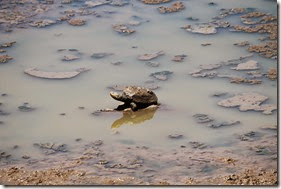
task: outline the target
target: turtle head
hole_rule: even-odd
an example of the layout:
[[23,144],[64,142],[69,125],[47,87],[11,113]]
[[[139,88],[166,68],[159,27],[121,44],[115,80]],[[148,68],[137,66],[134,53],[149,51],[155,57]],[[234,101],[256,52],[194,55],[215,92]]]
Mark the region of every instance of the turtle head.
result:
[[110,92],[110,96],[114,99],[118,101],[124,102],[128,100],[125,96],[116,92]]

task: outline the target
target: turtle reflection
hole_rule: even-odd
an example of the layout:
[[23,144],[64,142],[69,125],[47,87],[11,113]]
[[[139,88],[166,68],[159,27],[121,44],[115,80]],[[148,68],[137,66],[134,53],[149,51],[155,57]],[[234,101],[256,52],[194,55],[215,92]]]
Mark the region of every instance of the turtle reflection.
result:
[[139,124],[148,120],[152,119],[155,113],[158,108],[157,106],[152,106],[154,107],[150,107],[136,111],[135,112],[130,110],[126,111],[123,111],[123,117],[120,118],[113,122],[111,128],[118,128],[122,125],[127,124],[135,125],[133,124]]

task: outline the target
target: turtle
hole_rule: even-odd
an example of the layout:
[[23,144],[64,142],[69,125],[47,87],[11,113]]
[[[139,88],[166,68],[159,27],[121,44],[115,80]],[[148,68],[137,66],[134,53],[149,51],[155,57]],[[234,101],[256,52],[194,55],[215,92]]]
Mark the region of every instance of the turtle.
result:
[[115,110],[123,110],[127,108],[131,108],[133,112],[134,111],[137,111],[138,109],[142,109],[147,107],[151,105],[159,105],[158,103],[158,99],[155,93],[147,88],[135,86],[128,86],[126,87],[125,87],[122,94],[120,94],[116,92],[110,92],[110,96],[114,99],[118,101],[124,102],[124,104],[118,106]]

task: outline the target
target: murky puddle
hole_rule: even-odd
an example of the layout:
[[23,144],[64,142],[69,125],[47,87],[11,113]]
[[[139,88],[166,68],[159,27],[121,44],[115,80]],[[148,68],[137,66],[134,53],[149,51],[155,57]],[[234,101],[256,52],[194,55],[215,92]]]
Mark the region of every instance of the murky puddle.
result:
[[[86,25],[73,27],[65,22],[42,28],[15,29],[12,33],[1,33],[0,42],[17,41],[12,47],[8,49],[8,54],[14,59],[5,64],[1,64],[0,72],[1,110],[10,114],[0,116],[0,149],[12,155],[10,158],[20,160],[23,154],[35,159],[45,157],[42,153],[33,143],[67,143],[69,152],[82,151],[75,149],[76,140],[89,141],[102,140],[105,145],[121,145],[143,146],[168,150],[172,150],[190,142],[198,142],[217,147],[228,147],[232,149],[239,149],[237,136],[252,131],[257,132],[263,125],[277,125],[277,114],[275,110],[269,115],[265,115],[260,111],[240,111],[236,108],[219,107],[218,102],[238,94],[252,92],[268,97],[264,104],[277,104],[277,85],[276,80],[272,81],[265,77],[268,69],[277,67],[277,60],[262,57],[255,53],[244,61],[253,60],[258,62],[259,70],[264,75],[258,79],[263,83],[255,85],[230,83],[228,78],[200,78],[192,77],[189,73],[203,65],[218,64],[250,54],[245,47],[240,47],[232,44],[243,41],[248,41],[252,44],[260,44],[259,38],[267,35],[254,33],[232,32],[227,28],[218,29],[217,33],[212,35],[195,34],[180,28],[185,25],[206,22],[210,22],[212,17],[218,16],[220,8],[254,8],[258,11],[276,15],[276,3],[272,1],[259,0],[251,1],[230,1],[216,0],[214,6],[208,5],[209,1],[188,0],[184,1],[185,9],[177,13],[160,14],[157,9],[158,5],[146,5],[139,1],[132,1],[127,5],[120,7],[105,5],[92,8],[87,10],[98,12],[96,15],[80,16],[76,13],[78,18],[86,19]],[[141,110],[136,112],[107,112],[97,113],[96,110],[116,107],[121,103],[114,100],[109,96],[110,86],[119,85],[157,86],[158,88],[154,90],[161,104],[158,109]],[[44,71],[72,71],[83,67],[91,69],[71,79],[58,80],[46,79],[33,77],[24,73],[26,69],[34,67]],[[42,18],[55,19],[59,17],[63,11],[72,9],[77,10],[85,3],[76,1],[71,4],[66,4],[61,7],[59,1],[54,4],[55,10],[51,10]],[[131,23],[134,33],[127,35],[121,35],[112,29],[113,24]],[[222,66],[218,69],[221,74],[234,74],[241,77],[248,71],[238,71],[229,69],[237,65]],[[144,61],[138,60],[138,56],[147,53],[154,53],[162,50],[165,54],[150,61]],[[172,72],[165,81],[154,78],[151,73],[166,71]],[[240,15],[233,15],[223,19],[233,24],[241,24]],[[18,107],[26,103],[35,108],[31,111],[20,111]],[[174,55],[186,55],[182,62],[173,61]],[[93,57],[93,53],[105,53],[104,57]],[[64,61],[64,57],[77,59],[70,61]],[[200,21],[187,20],[192,16]],[[199,116],[199,122],[195,114],[206,114]],[[207,122],[208,117],[212,120]]]

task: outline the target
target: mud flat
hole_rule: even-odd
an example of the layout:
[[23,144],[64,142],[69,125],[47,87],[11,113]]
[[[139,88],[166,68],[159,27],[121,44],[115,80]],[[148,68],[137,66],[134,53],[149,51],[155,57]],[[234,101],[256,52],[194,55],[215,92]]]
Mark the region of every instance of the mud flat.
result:
[[112,185],[200,185],[204,184],[213,185],[277,185],[277,173],[276,166],[277,150],[277,138],[272,134],[274,130],[265,130],[262,126],[259,132],[250,132],[239,135],[233,135],[233,139],[237,144],[238,148],[230,147],[219,147],[208,145],[198,142],[186,142],[184,137],[177,137],[172,140],[181,140],[181,145],[171,150],[157,148],[145,146],[117,144],[106,144],[102,140],[90,141],[76,140],[76,144],[72,145],[49,143],[34,144],[34,147],[44,154],[43,159],[32,158],[22,154],[22,158],[12,157],[1,157],[0,182],[5,185]]

